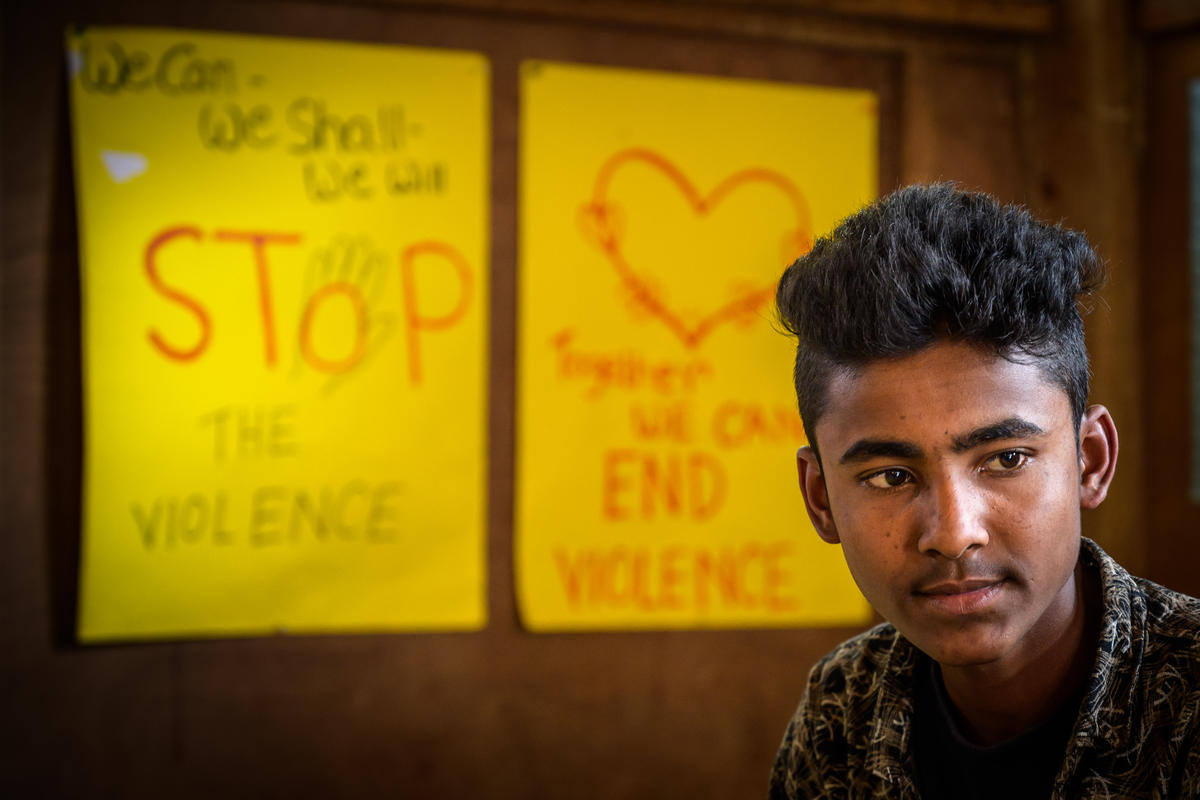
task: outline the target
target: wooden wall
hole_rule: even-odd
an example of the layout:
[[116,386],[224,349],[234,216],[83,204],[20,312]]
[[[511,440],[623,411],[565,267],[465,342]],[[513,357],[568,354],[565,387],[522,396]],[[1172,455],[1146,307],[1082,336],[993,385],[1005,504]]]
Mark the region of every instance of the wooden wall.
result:
[[[1131,26],[1132,7],[1117,0],[919,0],[623,1],[517,0],[166,3],[13,1],[3,7],[3,125],[0,135],[3,216],[0,540],[1,795],[87,797],[316,797],[729,798],[762,796],[774,751],[812,663],[853,630],[819,630],[530,635],[517,622],[512,584],[513,390],[516,230],[517,64],[529,57],[811,83],[870,87],[882,95],[882,191],[909,180],[956,179],[1087,231],[1111,265],[1113,282],[1089,329],[1095,370],[1094,396],[1111,407],[1123,434],[1120,477],[1109,503],[1086,520],[1087,530],[1132,568],[1179,576],[1171,561],[1195,554],[1144,530],[1143,497],[1157,478],[1143,466],[1142,404],[1164,414],[1181,414],[1176,385],[1169,403],[1141,387],[1143,343],[1160,335],[1157,305],[1142,325],[1138,203],[1145,46],[1164,37]],[[81,648],[71,642],[78,547],[81,427],[78,275],[61,41],[66,23],[168,26],[472,49],[488,55],[493,75],[492,334],[489,627],[482,633],[253,639]],[[1179,259],[1178,236],[1146,251],[1157,259]],[[1177,368],[1181,352],[1170,351],[1151,375]],[[1161,288],[1154,301],[1176,303],[1179,297]]]
[[1200,308],[1192,309],[1189,251],[1190,217],[1200,198],[1190,199],[1190,145],[1192,138],[1188,114],[1188,82],[1200,77],[1200,6],[1178,2],[1147,3],[1140,20],[1147,32],[1145,146],[1141,209],[1143,284],[1140,385],[1145,387],[1145,509],[1142,526],[1154,543],[1146,572],[1161,582],[1200,597],[1200,505],[1188,498],[1191,481],[1192,314],[1200,314]]

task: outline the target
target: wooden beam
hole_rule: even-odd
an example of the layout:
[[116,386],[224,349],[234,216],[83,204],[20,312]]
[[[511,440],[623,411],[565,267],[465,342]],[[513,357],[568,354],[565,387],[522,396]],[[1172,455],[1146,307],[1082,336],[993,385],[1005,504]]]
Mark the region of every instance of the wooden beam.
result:
[[[749,36],[804,44],[891,52],[913,46],[938,46],[966,53],[985,54],[1011,47],[1010,37],[1053,33],[1055,22],[1051,0],[684,0],[676,3],[665,0],[345,0],[338,5],[356,5],[437,12],[456,11],[530,19],[676,30],[713,35]],[[952,29],[957,36],[946,36]]]
[[1142,30],[1155,33],[1168,32],[1177,32],[1181,30],[1200,26],[1200,4],[1193,0],[1142,0],[1138,5],[1138,22]]
[[1051,32],[1054,22],[1053,8],[1050,0],[992,0],[988,3],[977,0],[765,0],[693,0],[696,5],[722,5],[736,7],[765,7],[789,13],[818,12],[849,17],[975,28],[1031,34]]
[[1083,231],[1108,265],[1109,281],[1086,324],[1093,376],[1091,400],[1109,407],[1120,431],[1118,476],[1104,505],[1084,516],[1084,530],[1133,572],[1142,572],[1149,557],[1144,525],[1142,386],[1140,379],[1140,294],[1143,277],[1139,252],[1137,163],[1140,140],[1139,45],[1128,25],[1130,9],[1127,0],[1062,0],[1060,33],[1051,41],[1031,43],[1022,70],[1026,160],[1030,165],[1025,190],[1028,205],[1040,216]]

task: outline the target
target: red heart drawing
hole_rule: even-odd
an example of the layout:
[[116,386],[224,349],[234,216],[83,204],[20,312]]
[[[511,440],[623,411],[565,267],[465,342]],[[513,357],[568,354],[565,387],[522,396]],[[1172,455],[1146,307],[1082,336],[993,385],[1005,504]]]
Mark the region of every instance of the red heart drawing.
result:
[[779,189],[795,212],[796,228],[784,232],[782,266],[807,252],[812,247],[811,218],[806,200],[792,181],[778,172],[764,168],[750,168],[731,173],[706,195],[702,195],[678,167],[662,155],[648,149],[634,148],[618,152],[607,160],[598,172],[591,202],[582,209],[581,223],[587,235],[600,247],[634,301],[652,316],[660,320],[688,348],[695,348],[722,323],[754,318],[757,311],[774,296],[775,282],[736,289],[726,301],[690,326],[666,301],[661,290],[631,267],[622,249],[625,221],[618,208],[609,203],[608,193],[613,175],[628,162],[640,162],[659,170],[681,192],[697,216],[706,216],[726,197],[741,186],[753,183],[764,183]]

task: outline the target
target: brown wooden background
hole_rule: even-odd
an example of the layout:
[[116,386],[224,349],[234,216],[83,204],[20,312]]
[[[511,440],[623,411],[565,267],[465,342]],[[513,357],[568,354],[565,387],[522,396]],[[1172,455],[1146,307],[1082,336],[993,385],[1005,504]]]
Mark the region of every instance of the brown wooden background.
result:
[[[512,587],[513,387],[516,234],[517,64],[527,57],[871,88],[882,95],[882,190],[914,180],[955,179],[1086,231],[1110,263],[1113,279],[1089,329],[1095,371],[1094,397],[1112,408],[1122,434],[1121,470],[1109,503],[1086,519],[1087,530],[1135,571],[1200,594],[1200,510],[1188,502],[1187,163],[1185,81],[1200,74],[1200,14],[1189,0],[675,0],[454,0],[444,3],[386,0],[167,4],[134,0],[89,3],[18,0],[3,5],[3,124],[0,135],[3,216],[0,423],[0,796],[141,797],[737,798],[762,796],[777,743],[813,661],[853,631],[815,630],[529,635],[517,622]],[[489,627],[483,633],[254,639],[79,648],[73,642],[81,455],[79,305],[62,34],[67,23],[152,25],[472,49],[491,59],[493,84],[492,333]]]

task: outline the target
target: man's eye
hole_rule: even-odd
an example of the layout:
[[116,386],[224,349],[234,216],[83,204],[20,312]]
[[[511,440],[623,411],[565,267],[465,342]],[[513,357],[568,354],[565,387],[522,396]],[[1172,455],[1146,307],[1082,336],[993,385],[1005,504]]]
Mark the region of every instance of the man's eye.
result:
[[896,468],[892,468],[879,471],[869,476],[865,479],[865,483],[874,488],[886,489],[900,486],[910,481],[911,477],[907,470]]
[[1020,451],[1014,450],[1000,452],[989,458],[985,463],[985,467],[994,471],[1012,471],[1024,466],[1028,459],[1028,455]]

